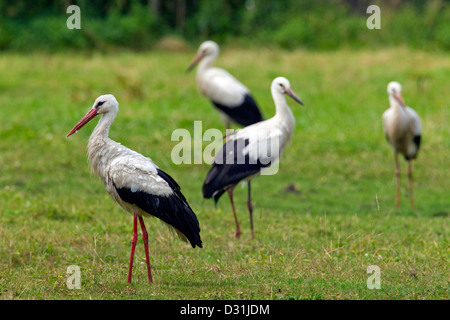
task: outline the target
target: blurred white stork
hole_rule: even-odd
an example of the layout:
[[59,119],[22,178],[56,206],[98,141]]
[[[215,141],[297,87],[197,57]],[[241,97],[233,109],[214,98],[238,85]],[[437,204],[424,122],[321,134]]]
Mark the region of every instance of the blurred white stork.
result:
[[261,113],[255,101],[246,87],[228,72],[222,69],[213,67],[211,65],[218,55],[219,51],[219,46],[214,42],[209,40],[202,43],[195,58],[186,71],[192,70],[198,64],[196,77],[198,88],[203,95],[210,99],[212,103],[218,110],[226,126],[226,129],[230,129],[231,123],[233,121],[243,126],[247,126],[263,120]]
[[279,161],[282,152],[287,143],[291,140],[295,124],[295,120],[291,110],[287,104],[284,94],[288,95],[299,103],[303,104],[290,87],[289,81],[283,77],[278,77],[271,83],[271,91],[277,113],[271,118],[246,127],[229,136],[228,140],[214,159],[212,167],[208,173],[202,189],[204,198],[214,197],[216,203],[224,192],[228,190],[236,226],[235,237],[239,237],[241,233],[233,201],[233,188],[241,181],[248,181],[248,209],[249,210],[252,239],[254,238],[253,215],[253,208],[251,200],[251,180],[261,174],[261,170],[267,170]]
[[148,275],[148,281],[152,283],[148,245],[148,236],[142,216],[153,216],[159,218],[178,234],[183,241],[189,241],[193,248],[202,246],[199,223],[195,214],[180,191],[179,185],[168,174],[161,170],[148,158],[108,138],[109,129],[117,114],[119,104],[113,95],[102,95],[96,99],[92,108],[74,127],[67,135],[68,137],[81,128],[98,114],[102,115],[89,139],[88,148],[88,156],[92,171],[99,177],[104,184],[109,195],[124,209],[134,216],[133,231],[128,278],[128,282],[131,282],[132,268],[135,248],[137,241],[137,221],[139,218],[145,250]]
[[400,170],[398,158],[398,153],[402,154],[408,162],[409,192],[411,208],[414,208],[412,166],[412,160],[417,158],[418,153],[421,141],[421,122],[419,116],[412,108],[405,106],[401,93],[402,88],[399,82],[393,81],[387,85],[387,91],[389,96],[390,108],[385,111],[382,116],[384,133],[387,139],[391,145],[394,153],[396,170],[396,207],[398,208],[400,204]]

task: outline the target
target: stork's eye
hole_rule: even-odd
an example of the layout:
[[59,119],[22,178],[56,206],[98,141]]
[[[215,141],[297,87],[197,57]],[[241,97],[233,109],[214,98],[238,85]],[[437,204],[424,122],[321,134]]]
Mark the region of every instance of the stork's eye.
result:
[[107,101],[99,101],[95,107],[95,109],[97,109]]

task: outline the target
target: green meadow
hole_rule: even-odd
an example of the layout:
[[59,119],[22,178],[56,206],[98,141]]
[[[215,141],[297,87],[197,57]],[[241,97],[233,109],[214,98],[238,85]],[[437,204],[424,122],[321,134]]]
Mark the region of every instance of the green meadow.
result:
[[[247,188],[235,188],[235,203],[243,234],[240,239],[233,238],[234,222],[228,197],[224,195],[215,208],[213,200],[203,200],[201,188],[209,168],[208,164],[173,164],[170,153],[178,142],[170,140],[176,128],[188,129],[193,135],[194,121],[202,121],[203,131],[212,128],[225,129],[211,103],[197,91],[194,72],[185,72],[196,50],[169,51],[158,50],[142,53],[122,51],[105,54],[40,53],[21,54],[5,52],[0,55],[0,299],[413,299],[449,299],[450,135],[448,97],[450,82],[450,61],[446,53],[435,53],[399,48],[359,51],[342,49],[328,52],[295,50],[224,47],[215,64],[230,71],[250,89],[267,119],[275,113],[269,86],[275,77],[284,75],[305,105],[301,106],[287,98],[297,121],[292,143],[284,151],[277,175],[259,177],[252,182],[255,229],[255,239],[251,240],[247,203]],[[132,284],[126,282],[132,232],[132,216],[120,208],[109,196],[100,180],[91,173],[86,155],[88,138],[98,120],[94,120],[68,139],[66,135],[92,105],[98,95],[112,93],[120,103],[118,115],[110,130],[109,137],[150,158],[177,181],[199,220],[204,249],[194,248],[178,239],[157,219],[146,219],[154,284],[147,284],[144,249],[140,238],[137,245]],[[402,158],[402,200],[400,209],[395,209],[395,170],[393,154],[383,135],[381,115],[388,108],[387,83],[393,79],[402,83],[405,102],[416,110],[422,119],[423,142],[418,159],[414,163],[415,211],[409,205],[406,163]],[[67,267],[77,265],[81,271],[81,289],[67,288]],[[367,268],[373,265],[380,267],[380,289],[369,289]]]

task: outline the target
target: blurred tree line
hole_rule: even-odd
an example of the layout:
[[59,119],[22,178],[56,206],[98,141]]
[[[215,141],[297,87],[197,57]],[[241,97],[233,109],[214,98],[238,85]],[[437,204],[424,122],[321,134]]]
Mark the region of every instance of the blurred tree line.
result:
[[[414,48],[430,50],[450,50],[450,0],[313,0],[109,0],[14,0],[0,0],[0,50],[28,51],[32,50],[95,49],[106,50],[116,48],[127,48],[135,50],[151,49],[160,38],[174,35],[195,45],[206,39],[211,39],[224,43],[235,42],[252,45],[270,45],[290,49],[301,47],[320,50],[334,49],[342,47],[363,48],[404,45]],[[377,4],[381,10],[381,30],[369,30],[365,24],[370,14],[365,11],[370,4]],[[70,14],[66,12],[68,5],[79,5],[81,12],[81,30],[69,30],[65,23]]]

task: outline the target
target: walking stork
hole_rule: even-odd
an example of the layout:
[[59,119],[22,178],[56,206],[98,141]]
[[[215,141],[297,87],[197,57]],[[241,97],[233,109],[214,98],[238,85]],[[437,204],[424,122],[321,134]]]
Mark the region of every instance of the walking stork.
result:
[[247,126],[263,120],[261,113],[255,101],[246,87],[228,72],[223,69],[212,67],[212,63],[218,55],[219,51],[219,46],[214,41],[205,41],[200,45],[197,55],[186,71],[192,70],[198,63],[196,78],[198,87],[201,93],[208,98],[218,110],[226,126],[226,129],[230,129],[231,122],[235,122],[243,126]]
[[387,89],[389,97],[390,108],[385,111],[382,116],[384,133],[393,150],[395,160],[396,172],[396,207],[398,208],[400,204],[400,170],[398,158],[400,152],[408,162],[409,193],[410,199],[410,206],[414,209],[413,187],[412,164],[412,160],[417,158],[418,153],[421,141],[421,121],[417,113],[411,108],[406,106],[403,100],[401,93],[402,88],[400,83],[393,81],[388,84]]
[[[299,103],[303,104],[290,87],[289,81],[283,77],[278,77],[271,83],[271,91],[277,113],[271,118],[246,127],[229,136],[229,140],[225,143],[219,153],[215,156],[212,167],[208,173],[202,189],[204,198],[214,198],[216,204],[224,192],[228,190],[236,226],[235,237],[240,237],[241,233],[233,199],[233,188],[241,181],[246,181],[248,185],[248,208],[250,217],[251,233],[252,239],[254,239],[253,214],[253,206],[251,200],[251,180],[261,174],[279,161],[282,152],[292,136],[295,124],[295,120],[291,110],[287,104],[284,94],[289,96]],[[272,174],[269,170],[265,173]]]
[[128,277],[127,282],[131,283],[132,270],[134,254],[137,241],[137,219],[140,223],[145,250],[148,277],[148,281],[152,283],[152,278],[149,259],[148,236],[144,222],[143,217],[157,217],[175,231],[182,240],[191,244],[193,248],[202,246],[199,223],[196,216],[181,192],[180,187],[175,180],[153,163],[151,159],[140,154],[108,138],[109,129],[117,114],[119,104],[113,95],[102,95],[96,99],[94,105],[87,113],[73,128],[67,135],[67,138],[81,128],[97,115],[102,115],[89,139],[88,148],[88,156],[92,171],[97,175],[104,184],[109,195],[124,209],[133,215],[133,235],[131,239],[131,250]]

